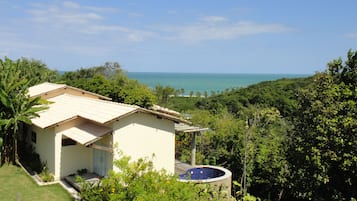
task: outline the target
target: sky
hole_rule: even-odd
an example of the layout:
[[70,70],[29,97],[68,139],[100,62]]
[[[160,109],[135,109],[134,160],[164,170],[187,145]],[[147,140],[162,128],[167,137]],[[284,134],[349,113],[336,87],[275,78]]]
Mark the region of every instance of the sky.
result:
[[345,59],[348,49],[357,50],[357,0],[294,0],[290,1],[282,0],[261,1],[257,0],[114,0],[74,0],[70,1],[28,0],[0,0],[0,58],[8,57],[14,59],[25,57],[40,60],[50,68],[65,71],[101,65],[107,62],[119,62],[123,69],[130,72],[179,72],[202,73],[238,73],[309,74],[324,70],[328,62],[341,57]]

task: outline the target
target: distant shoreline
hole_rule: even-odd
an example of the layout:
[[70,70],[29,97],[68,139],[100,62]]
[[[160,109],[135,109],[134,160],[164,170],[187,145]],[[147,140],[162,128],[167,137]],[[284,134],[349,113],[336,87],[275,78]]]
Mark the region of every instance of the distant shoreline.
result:
[[[314,74],[292,74],[260,73],[203,73],[181,72],[176,73],[170,72],[133,72],[123,71],[130,79],[134,79],[148,86],[149,88],[154,89],[156,85],[169,86],[179,90],[184,90],[184,93],[180,96],[190,96],[192,91],[195,97],[199,93],[203,94],[206,93],[210,95],[213,93],[219,93],[228,90],[240,88],[259,83],[265,81],[270,81],[285,78],[295,78],[308,77]],[[57,71],[61,74],[63,74],[68,71]]]
[[210,72],[154,72],[146,71],[148,72],[142,71],[126,71],[124,70],[125,73],[130,74],[192,74],[215,75],[219,74],[217,75],[299,75],[308,76],[312,76],[314,73],[275,73],[240,73],[232,72],[234,73],[224,72],[216,72],[218,73]]
[[176,89],[183,89],[184,93],[183,95],[187,96],[193,92],[196,96],[196,93],[202,93],[200,94],[209,93],[207,94],[218,93],[227,90],[244,87],[264,81],[270,81],[279,79],[284,78],[293,78],[308,77],[313,75],[311,74],[251,74],[217,73],[181,73],[159,72],[126,72],[127,76],[131,79],[135,79],[153,89],[158,85],[166,86],[170,86]]

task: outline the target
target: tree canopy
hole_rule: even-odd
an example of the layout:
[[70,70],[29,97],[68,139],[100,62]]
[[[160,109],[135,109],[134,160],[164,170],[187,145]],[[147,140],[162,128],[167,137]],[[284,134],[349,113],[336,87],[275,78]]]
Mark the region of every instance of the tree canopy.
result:
[[40,105],[40,98],[30,98],[27,93],[28,87],[35,82],[40,82],[36,78],[30,79],[31,75],[28,75],[28,68],[32,68],[35,73],[35,69],[44,68],[41,63],[24,59],[20,59],[15,62],[5,57],[4,61],[0,59],[0,135],[1,147],[0,145],[1,153],[1,164],[8,163],[15,163],[18,156],[17,152],[18,147],[17,145],[18,133],[21,123],[31,124],[31,118],[36,116],[38,111],[42,110],[44,107],[34,107]]
[[77,87],[88,91],[112,98],[113,101],[136,105],[147,108],[153,105],[156,101],[155,97],[148,87],[138,82],[138,81],[129,79],[124,73],[119,64],[115,62],[108,62],[101,66],[97,66],[89,68],[82,68],[76,71],[65,72],[61,78],[61,82],[63,82],[71,86]]
[[301,91],[298,96],[298,107],[295,113],[294,124],[290,154],[289,158],[292,170],[292,180],[291,180],[296,197],[315,200],[349,200],[353,198],[357,198],[357,98],[357,51],[350,50],[347,55],[347,59],[344,63],[341,58],[329,62],[327,70],[315,75],[313,85],[306,89]]

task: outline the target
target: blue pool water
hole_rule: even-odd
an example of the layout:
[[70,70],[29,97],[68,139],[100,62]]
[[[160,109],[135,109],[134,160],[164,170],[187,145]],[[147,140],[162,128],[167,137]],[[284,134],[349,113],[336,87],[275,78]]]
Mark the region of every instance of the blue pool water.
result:
[[225,173],[221,170],[209,167],[195,167],[197,168],[192,168],[188,170],[183,174],[179,175],[179,178],[185,180],[202,180],[215,178],[223,176]]

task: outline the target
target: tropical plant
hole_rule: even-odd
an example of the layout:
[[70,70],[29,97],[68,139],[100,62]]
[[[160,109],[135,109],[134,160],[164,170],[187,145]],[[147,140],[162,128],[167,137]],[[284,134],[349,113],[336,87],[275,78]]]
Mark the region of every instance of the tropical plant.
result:
[[50,182],[54,181],[54,175],[48,171],[48,169],[46,165],[43,165],[43,167],[41,173],[40,172],[39,176],[43,182]]
[[155,86],[154,93],[156,96],[159,104],[162,105],[166,105],[170,97],[178,93],[178,90],[174,89],[174,88],[169,86],[165,86],[165,87],[159,84],[160,85]]
[[55,82],[59,80],[60,75],[58,71],[49,69],[46,64],[45,64],[38,60],[25,58],[21,58],[17,60],[16,59],[17,67],[20,71],[20,77],[25,78],[29,81],[29,86],[31,86],[44,82]]
[[7,58],[0,60],[0,124],[1,138],[3,142],[3,146],[1,148],[1,164],[8,162],[15,163],[18,159],[18,147],[17,142],[19,129],[22,123],[31,124],[31,118],[37,116],[37,112],[43,110],[45,107],[39,107],[40,103],[40,98],[30,98],[27,93],[27,90],[31,82],[28,79],[21,76],[21,60],[13,61]]

